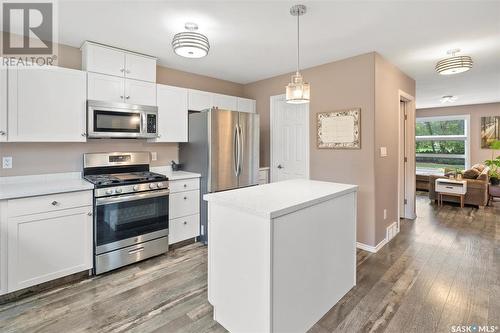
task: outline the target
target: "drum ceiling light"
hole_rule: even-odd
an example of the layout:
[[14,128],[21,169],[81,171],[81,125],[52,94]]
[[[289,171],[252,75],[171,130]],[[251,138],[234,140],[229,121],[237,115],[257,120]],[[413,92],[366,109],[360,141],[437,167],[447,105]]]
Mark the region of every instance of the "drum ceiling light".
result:
[[435,68],[438,73],[442,75],[451,75],[465,72],[471,69],[473,64],[472,58],[469,56],[456,56],[456,53],[460,52],[460,49],[455,49],[447,51],[447,53],[452,55],[451,57],[444,59],[440,61],[436,64]]
[[196,31],[198,29],[198,25],[195,23],[189,23],[191,22],[185,24],[185,29],[188,31],[177,33],[174,37],[172,41],[172,46],[175,53],[180,56],[190,58],[201,58],[206,56],[209,52],[210,46],[208,38],[204,35]]
[[303,78],[299,71],[299,17],[306,13],[306,5],[296,5],[290,8],[290,14],[297,17],[297,66],[296,73],[291,77],[291,81],[286,87],[286,103],[299,104],[308,103],[310,100],[310,86],[308,82],[304,82]]

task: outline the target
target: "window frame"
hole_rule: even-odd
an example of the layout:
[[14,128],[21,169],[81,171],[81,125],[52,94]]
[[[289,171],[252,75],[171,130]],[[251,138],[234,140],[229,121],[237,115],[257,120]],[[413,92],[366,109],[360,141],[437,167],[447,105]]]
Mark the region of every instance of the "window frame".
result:
[[430,121],[428,122],[437,121],[464,120],[464,135],[444,135],[428,136],[430,135],[422,136],[415,136],[416,143],[418,141],[464,141],[465,154],[440,154],[416,153],[415,151],[416,157],[426,157],[449,158],[465,158],[465,169],[470,169],[470,115],[450,115],[448,116],[434,116],[416,117],[416,123]]

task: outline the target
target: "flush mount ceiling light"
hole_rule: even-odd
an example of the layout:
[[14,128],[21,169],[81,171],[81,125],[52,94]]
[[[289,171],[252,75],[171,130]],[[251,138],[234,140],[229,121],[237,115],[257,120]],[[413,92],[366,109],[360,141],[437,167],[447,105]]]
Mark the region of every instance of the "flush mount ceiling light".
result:
[[458,98],[457,96],[449,95],[445,95],[447,96],[442,96],[442,98],[440,100],[441,103],[451,103],[455,102]]
[[306,13],[306,6],[302,5],[296,5],[290,8],[290,14],[297,17],[297,66],[296,73],[291,76],[291,82],[287,85],[286,90],[286,103],[298,104],[307,103],[310,101],[310,87],[309,83],[304,82],[303,78],[299,71],[299,30],[299,17]]
[[466,72],[472,68],[473,62],[470,56],[455,56],[456,53],[460,52],[460,49],[454,49],[447,52],[451,57],[444,59],[440,61],[436,64],[435,68],[438,73],[442,75],[451,75]]
[[187,22],[185,26],[186,31],[178,33],[175,35],[172,41],[172,46],[175,53],[180,56],[190,58],[200,58],[204,57],[208,54],[210,47],[207,36],[195,31],[199,29],[196,23]]

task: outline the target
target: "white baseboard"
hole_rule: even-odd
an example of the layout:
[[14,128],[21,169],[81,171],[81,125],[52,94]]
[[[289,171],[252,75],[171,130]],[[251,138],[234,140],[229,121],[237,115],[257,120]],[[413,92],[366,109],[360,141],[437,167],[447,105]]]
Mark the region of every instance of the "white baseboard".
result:
[[387,242],[387,240],[385,237],[382,241],[375,246],[371,246],[363,243],[358,242],[356,243],[356,247],[363,250],[374,253],[378,252]]

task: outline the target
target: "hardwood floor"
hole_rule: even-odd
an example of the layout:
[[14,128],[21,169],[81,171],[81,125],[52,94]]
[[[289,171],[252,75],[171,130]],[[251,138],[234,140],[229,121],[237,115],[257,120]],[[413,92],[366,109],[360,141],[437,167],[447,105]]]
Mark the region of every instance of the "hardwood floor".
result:
[[[358,251],[357,285],[309,331],[315,332],[451,332],[451,325],[487,325],[500,326],[500,203],[482,210],[446,205],[439,208],[429,202],[427,198],[418,196],[418,217],[417,221],[402,221],[400,234],[376,254]],[[0,332],[225,332],[224,328],[212,320],[212,308],[207,301],[207,249],[198,243],[172,251],[168,254],[114,272],[48,291],[0,306]]]

